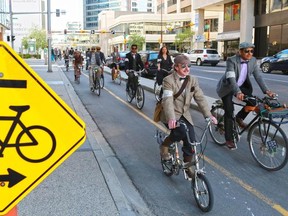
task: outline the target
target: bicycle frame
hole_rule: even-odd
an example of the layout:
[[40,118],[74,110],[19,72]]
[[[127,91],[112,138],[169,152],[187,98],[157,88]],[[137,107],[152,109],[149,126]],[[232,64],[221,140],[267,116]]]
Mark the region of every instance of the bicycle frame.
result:
[[[17,125],[19,125],[32,141],[31,143],[21,143],[21,146],[31,146],[36,145],[38,144],[36,140],[32,135],[27,129],[26,127],[20,119],[21,116],[23,112],[27,111],[25,109],[24,111],[20,110],[22,111],[17,111],[17,115],[15,116],[0,116],[0,120],[5,121],[13,121],[13,122],[5,138],[4,142],[3,143],[0,139],[0,147],[1,145],[0,153],[0,157],[3,157],[3,153],[6,147],[17,147],[15,146],[20,144],[14,143],[9,143],[9,141]],[[28,108],[29,110],[29,105]]]

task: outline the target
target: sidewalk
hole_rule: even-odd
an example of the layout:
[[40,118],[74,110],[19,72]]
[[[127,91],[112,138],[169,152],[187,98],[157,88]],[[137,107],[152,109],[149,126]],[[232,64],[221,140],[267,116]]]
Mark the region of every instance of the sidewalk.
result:
[[69,81],[63,71],[57,65],[53,65],[53,72],[47,72],[47,65],[44,65],[44,61],[38,60],[33,60],[31,66],[41,77],[82,119],[86,124],[87,139],[84,144],[39,185],[18,204],[18,216],[35,216],[39,215],[44,216],[69,216],[73,215],[90,216],[105,215],[109,216],[120,215],[126,216],[143,215],[152,215],[145,203],[131,181],[117,158],[97,127],[97,126],[81,102]]

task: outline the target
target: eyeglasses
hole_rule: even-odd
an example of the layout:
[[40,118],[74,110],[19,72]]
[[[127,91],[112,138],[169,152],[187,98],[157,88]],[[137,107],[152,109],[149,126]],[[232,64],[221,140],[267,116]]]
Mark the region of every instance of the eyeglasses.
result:
[[249,50],[245,49],[244,52],[244,53],[248,54],[249,53],[253,54],[254,52],[254,50],[253,49]]
[[187,66],[189,68],[193,65],[189,63],[190,64],[179,64],[182,69],[185,69]]

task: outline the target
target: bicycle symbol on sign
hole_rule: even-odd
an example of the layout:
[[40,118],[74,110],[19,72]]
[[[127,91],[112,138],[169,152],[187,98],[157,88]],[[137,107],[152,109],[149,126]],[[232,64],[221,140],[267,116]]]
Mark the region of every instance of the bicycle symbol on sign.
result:
[[[0,121],[12,121],[12,124],[4,140],[5,141],[0,140],[0,158],[5,156],[3,153],[6,147],[14,147],[21,158],[29,162],[35,163],[42,162],[46,160],[51,157],[54,152],[56,148],[56,140],[54,134],[47,128],[43,126],[37,125],[26,127],[20,119],[21,115],[31,107],[28,105],[23,106],[9,106],[10,109],[17,112],[16,116],[0,116]],[[10,139],[12,136],[17,125],[19,125],[22,129],[18,135],[16,139],[15,143],[9,143]]]

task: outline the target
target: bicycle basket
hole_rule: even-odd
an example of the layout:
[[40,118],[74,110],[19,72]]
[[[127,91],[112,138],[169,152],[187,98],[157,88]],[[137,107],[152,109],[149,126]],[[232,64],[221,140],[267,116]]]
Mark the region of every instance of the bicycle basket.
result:
[[288,119],[288,108],[284,107],[279,107],[277,108],[269,108],[264,110],[261,114],[263,117],[268,118],[273,122],[275,123],[284,124],[288,123],[288,120],[284,121],[282,120],[287,119]]

